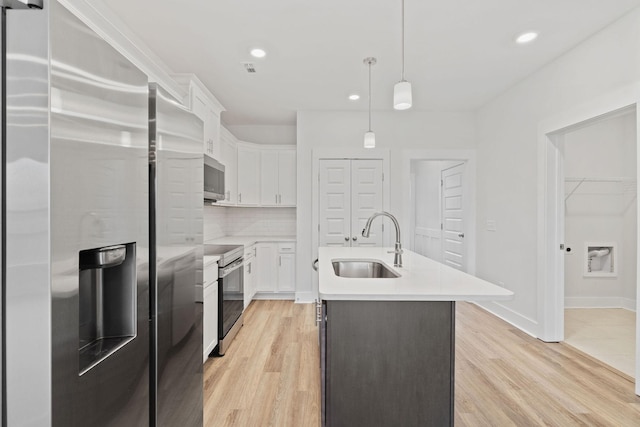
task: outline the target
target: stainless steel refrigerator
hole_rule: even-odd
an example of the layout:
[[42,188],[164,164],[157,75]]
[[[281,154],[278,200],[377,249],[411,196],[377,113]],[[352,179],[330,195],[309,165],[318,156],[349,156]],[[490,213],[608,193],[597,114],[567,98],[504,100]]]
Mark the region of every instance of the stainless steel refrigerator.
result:
[[203,144],[203,122],[178,103],[158,85],[150,84],[149,110],[150,163],[151,273],[151,317],[152,355],[151,363],[152,381],[152,425],[190,427],[203,426],[202,328],[202,304],[196,304],[196,285],[203,284]]
[[[187,298],[186,288],[202,274],[197,271],[201,255],[195,247],[202,241],[202,207],[183,213],[184,221],[200,227],[200,234],[175,231],[176,223],[167,222],[172,237],[187,236],[187,241],[156,251],[150,249],[152,195],[150,191],[149,94],[148,77],[55,0],[2,0],[2,62],[2,263],[2,424],[12,426],[97,426],[202,425],[202,367],[178,362],[193,348],[193,359],[201,358],[198,306]],[[162,418],[162,413],[181,413],[183,403],[195,413],[195,421]],[[171,178],[168,183],[174,193],[189,193]],[[158,269],[153,259],[158,254]]]

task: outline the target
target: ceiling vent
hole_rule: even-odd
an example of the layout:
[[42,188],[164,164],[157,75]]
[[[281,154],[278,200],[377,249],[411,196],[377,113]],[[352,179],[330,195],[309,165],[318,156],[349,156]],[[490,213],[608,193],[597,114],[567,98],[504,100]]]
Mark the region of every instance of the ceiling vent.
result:
[[251,74],[256,73],[256,69],[254,64],[250,62],[244,62],[243,65],[247,73]]

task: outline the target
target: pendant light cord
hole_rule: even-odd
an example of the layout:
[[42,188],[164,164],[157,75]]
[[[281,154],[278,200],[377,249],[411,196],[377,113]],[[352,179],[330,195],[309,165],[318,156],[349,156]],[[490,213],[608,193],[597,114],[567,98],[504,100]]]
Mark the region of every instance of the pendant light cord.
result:
[[402,56],[402,81],[405,81],[405,26],[404,22],[405,18],[404,4],[404,0],[402,0],[402,17],[401,21],[402,25],[402,50],[401,48]]
[[371,132],[371,65],[372,65],[370,60],[368,65],[369,71],[369,94],[368,98],[369,108],[369,132]]

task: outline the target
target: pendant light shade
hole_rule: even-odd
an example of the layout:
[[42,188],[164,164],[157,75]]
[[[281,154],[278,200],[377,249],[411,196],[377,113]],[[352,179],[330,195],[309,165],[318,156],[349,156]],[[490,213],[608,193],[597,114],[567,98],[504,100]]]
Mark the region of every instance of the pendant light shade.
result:
[[372,131],[366,131],[364,135],[364,148],[375,148],[375,133]]
[[373,57],[367,57],[362,61],[368,66],[369,70],[369,95],[368,100],[369,126],[368,130],[364,135],[364,148],[375,148],[375,133],[371,129],[371,70],[371,66],[376,64],[377,60]]
[[405,16],[404,7],[404,0],[400,0],[402,1],[402,41],[402,66],[401,81],[395,84],[394,89],[394,109],[399,110],[405,110],[411,108],[412,104],[412,91],[411,84],[405,80],[405,41],[404,14]]
[[412,104],[412,94],[411,83],[403,80],[395,84],[394,89],[394,109],[399,110],[405,110],[411,108]]

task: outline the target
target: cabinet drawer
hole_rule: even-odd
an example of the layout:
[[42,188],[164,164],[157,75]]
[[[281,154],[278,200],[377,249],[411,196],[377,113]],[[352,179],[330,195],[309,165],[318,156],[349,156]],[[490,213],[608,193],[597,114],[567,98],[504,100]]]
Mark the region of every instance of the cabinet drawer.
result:
[[253,245],[249,247],[245,247],[244,253],[244,257],[245,263],[249,260],[253,258],[255,254],[255,245]]
[[282,243],[278,243],[278,252],[281,253],[295,253],[296,247],[296,246],[295,242],[280,242]]
[[206,288],[207,284],[218,280],[218,265],[219,264],[215,263],[209,265],[204,268],[203,276],[203,280]]

